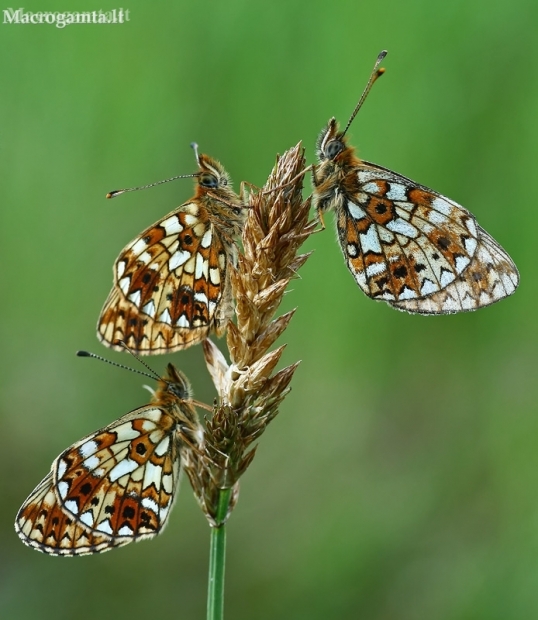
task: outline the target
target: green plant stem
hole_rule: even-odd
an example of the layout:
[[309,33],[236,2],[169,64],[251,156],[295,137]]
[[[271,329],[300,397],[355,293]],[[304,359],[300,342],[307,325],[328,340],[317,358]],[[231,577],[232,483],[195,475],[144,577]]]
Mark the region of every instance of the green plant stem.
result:
[[216,521],[221,524],[217,527],[211,527],[210,542],[209,577],[208,588],[207,611],[207,620],[223,620],[224,592],[225,558],[226,546],[226,526],[224,520],[227,513],[232,490],[230,489],[220,489]]

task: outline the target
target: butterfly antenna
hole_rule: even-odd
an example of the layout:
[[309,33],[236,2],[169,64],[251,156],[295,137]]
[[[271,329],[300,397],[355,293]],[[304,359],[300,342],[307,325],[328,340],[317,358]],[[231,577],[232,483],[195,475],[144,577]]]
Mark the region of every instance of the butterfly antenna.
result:
[[378,68],[380,64],[384,59],[388,52],[384,49],[378,56],[368,82],[365,89],[362,94],[360,99],[353,112],[347,124],[343,133],[342,132],[342,137],[345,135],[350,126],[365,100],[368,94],[376,80],[385,72],[385,68]]
[[180,175],[143,186],[111,191],[112,192],[107,193],[106,198],[109,199],[114,198],[124,193],[142,190],[182,178],[190,178],[199,176],[199,172],[194,174],[184,175]]
[[[87,357],[94,358],[112,365],[120,368],[125,369],[144,376],[151,378],[155,381],[155,376],[149,374],[115,362],[90,352],[82,350],[76,352],[76,356],[83,357]],[[161,379],[158,376],[157,379]]]
[[197,163],[199,164],[199,158],[198,145],[196,142],[192,142],[190,145],[193,150],[194,150]]
[[145,362],[123,341],[118,341],[118,345],[119,344],[124,347],[124,349],[128,352],[153,374],[153,378],[156,378],[157,380],[161,380],[161,376],[154,370]]

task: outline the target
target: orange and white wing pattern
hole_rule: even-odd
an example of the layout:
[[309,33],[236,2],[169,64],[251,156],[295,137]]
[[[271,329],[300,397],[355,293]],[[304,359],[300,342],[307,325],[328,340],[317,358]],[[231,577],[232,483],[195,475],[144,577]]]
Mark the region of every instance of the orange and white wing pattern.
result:
[[155,354],[179,350],[205,339],[212,330],[218,331],[226,317],[229,304],[227,261],[232,248],[227,247],[211,222],[207,211],[203,205],[193,201],[182,206],[145,231],[122,251],[114,266],[114,286],[103,308],[98,327],[98,335],[101,341],[118,349],[124,348],[116,342],[123,341],[132,349],[140,353]]
[[108,426],[87,436],[68,448],[55,459],[50,472],[23,504],[16,518],[15,529],[25,544],[52,555],[81,555],[101,552],[136,541],[153,537],[160,533],[166,524],[176,495],[180,475],[181,455],[187,443],[201,439],[201,429],[194,409],[188,401],[190,395],[187,381],[173,366],[169,364],[169,379],[162,379],[153,404],[134,410]]
[[106,551],[116,546],[113,539],[104,533],[92,530],[76,520],[68,513],[63,511],[54,490],[53,473],[49,473],[26,500],[18,513],[15,524],[15,530],[23,542],[27,545],[47,554],[67,556],[91,554]]
[[513,262],[503,249],[477,225],[475,218],[463,207],[428,188],[419,185],[402,176],[367,162],[362,162],[357,171],[357,186],[351,194],[342,193],[342,199],[337,208],[337,224],[339,239],[348,267],[359,285],[366,294],[374,299],[382,300],[399,309],[422,314],[445,314],[471,310],[491,304],[514,292],[518,283],[518,272]]
[[384,72],[378,67],[386,55],[385,50],[379,54],[368,83],[344,130],[340,131],[337,121],[333,117],[318,139],[317,152],[319,164],[313,167],[314,203],[322,223],[324,211],[335,209],[339,241],[349,269],[362,290],[371,298],[384,301],[398,309],[421,314],[446,314],[474,310],[491,304],[513,294],[519,283],[519,274],[513,261],[500,245],[478,225],[473,215],[462,206],[430,189],[389,170],[359,159],[348,142],[346,133],[376,79]]
[[245,214],[241,200],[230,188],[228,176],[220,164],[204,155],[198,157],[201,172],[198,174],[197,193],[192,199],[148,228],[123,249],[114,266],[114,286],[102,310],[97,329],[99,339],[106,345],[119,350],[124,350],[119,340],[140,354],[161,354],[186,348],[203,340],[214,330],[219,336],[224,330],[232,309],[228,264],[236,261],[237,252],[233,237],[241,232]]
[[445,288],[427,297],[406,300],[392,303],[392,307],[412,313],[429,314],[446,314],[473,310],[490,305],[512,294],[517,288],[519,281],[518,271],[509,255],[502,248],[488,233],[478,226],[477,248],[469,266],[450,284]]

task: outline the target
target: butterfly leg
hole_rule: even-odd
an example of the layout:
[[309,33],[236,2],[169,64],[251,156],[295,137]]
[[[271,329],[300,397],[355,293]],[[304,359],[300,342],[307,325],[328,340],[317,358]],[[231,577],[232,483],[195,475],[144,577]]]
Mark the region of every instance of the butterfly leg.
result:
[[320,232],[324,230],[325,230],[326,227],[323,216],[323,212],[321,208],[318,208],[317,211],[318,220],[320,224],[321,228],[320,230],[314,232]]
[[259,187],[247,181],[241,181],[240,188],[239,197],[244,203],[248,203],[247,196],[245,199],[245,188],[247,187],[253,190],[260,192],[263,190]]
[[318,166],[314,164],[311,165],[312,175],[312,183],[314,187],[315,188],[319,186],[322,180],[318,180],[317,176],[317,172]]

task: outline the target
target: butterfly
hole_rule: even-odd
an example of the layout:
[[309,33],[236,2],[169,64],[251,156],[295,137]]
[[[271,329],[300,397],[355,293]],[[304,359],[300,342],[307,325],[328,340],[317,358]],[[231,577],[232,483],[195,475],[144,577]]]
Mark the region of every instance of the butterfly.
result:
[[385,70],[378,68],[387,52],[380,52],[368,84],[344,130],[340,130],[338,122],[333,117],[319,136],[317,147],[318,165],[313,167],[314,203],[323,226],[323,212],[335,209],[338,239],[348,267],[359,286],[367,296],[387,303],[397,309],[420,314],[446,314],[474,310],[491,304],[513,294],[519,283],[518,270],[508,254],[476,221],[473,215],[459,204],[433,190],[385,168],[358,158],[347,140],[346,133],[375,81]]
[[[220,163],[206,155],[196,153],[199,171],[194,175],[197,179],[195,196],[145,230],[123,249],[113,267],[114,285],[104,305],[97,325],[97,334],[102,344],[118,350],[123,350],[120,340],[140,354],[159,354],[180,350],[201,342],[213,331],[218,335],[222,334],[233,311],[228,266],[236,263],[238,251],[233,239],[241,233],[246,217],[242,194],[238,196],[232,189],[229,176]],[[129,190],[121,190],[108,195],[112,196]]]
[[158,380],[158,386],[151,403],[128,413],[111,424],[85,437],[62,452],[53,462],[51,470],[25,501],[17,514],[15,525],[16,532],[26,545],[50,555],[69,556],[99,553],[136,541],[154,537],[165,528],[177,491],[182,459],[187,458],[187,446],[197,446],[202,441],[203,433],[193,403],[191,388],[185,376],[169,363],[166,376]]

